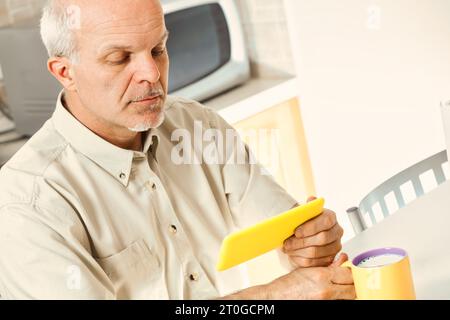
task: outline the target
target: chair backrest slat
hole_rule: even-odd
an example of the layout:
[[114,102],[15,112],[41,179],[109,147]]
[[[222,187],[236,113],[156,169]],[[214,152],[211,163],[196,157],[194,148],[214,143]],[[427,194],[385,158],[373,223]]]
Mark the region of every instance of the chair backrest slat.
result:
[[398,205],[398,208],[401,208],[405,206],[405,201],[403,196],[399,187],[395,187],[393,191]]
[[387,217],[389,215],[389,211],[386,203],[384,198],[383,198],[381,199],[380,199],[379,203],[384,217]]
[[411,178],[411,181],[413,185],[416,196],[417,197],[419,197],[423,195],[424,194],[424,190],[421,182],[419,176],[414,176],[416,177]]
[[377,222],[374,214],[372,208],[369,208],[368,211],[369,216],[372,223],[372,225],[376,224]]
[[442,166],[439,166],[433,169],[433,170],[437,184],[439,185],[445,182],[446,180],[446,179]]

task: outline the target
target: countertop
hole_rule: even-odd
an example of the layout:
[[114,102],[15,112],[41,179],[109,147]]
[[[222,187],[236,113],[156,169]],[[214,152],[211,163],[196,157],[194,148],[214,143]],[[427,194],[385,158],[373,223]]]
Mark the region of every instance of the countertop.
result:
[[287,76],[283,78],[255,78],[251,79],[244,84],[229,91],[224,93],[217,97],[203,102],[203,104],[214,109],[227,121],[232,124],[248,118],[269,108],[277,104],[298,96],[298,85],[297,78],[293,76]]

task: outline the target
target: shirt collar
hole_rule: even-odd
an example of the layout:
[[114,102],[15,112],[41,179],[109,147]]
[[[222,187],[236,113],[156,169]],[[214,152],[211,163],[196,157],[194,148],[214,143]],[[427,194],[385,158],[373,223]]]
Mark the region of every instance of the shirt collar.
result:
[[62,90],[58,96],[56,107],[52,120],[56,130],[76,149],[104,169],[126,187],[128,185],[133,159],[145,157],[149,149],[156,160],[156,151],[159,140],[156,130],[152,129],[144,134],[143,152],[139,152],[131,150],[127,150],[116,146],[103,139],[90,130],[75,118],[63,105],[62,101],[64,90]]

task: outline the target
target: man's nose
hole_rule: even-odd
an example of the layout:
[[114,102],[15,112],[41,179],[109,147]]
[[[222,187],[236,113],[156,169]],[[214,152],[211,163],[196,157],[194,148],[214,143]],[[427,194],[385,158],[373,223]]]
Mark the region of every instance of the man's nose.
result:
[[134,77],[136,82],[140,83],[141,82],[146,81],[150,83],[155,83],[159,81],[160,77],[160,73],[157,65],[151,53],[140,56],[138,61]]

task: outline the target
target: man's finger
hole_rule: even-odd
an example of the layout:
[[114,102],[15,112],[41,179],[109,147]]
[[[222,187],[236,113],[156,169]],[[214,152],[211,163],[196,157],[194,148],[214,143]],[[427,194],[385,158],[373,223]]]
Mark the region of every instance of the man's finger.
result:
[[292,236],[284,241],[284,251],[291,251],[305,248],[315,246],[323,246],[328,245],[336,241],[340,240],[344,232],[341,226],[337,224],[330,229],[319,233],[313,236],[304,238],[299,238]]
[[339,267],[345,262],[348,260],[348,256],[347,254],[342,252],[339,255],[333,263],[332,266],[335,267]]
[[303,238],[315,235],[323,231],[331,229],[337,222],[336,214],[332,210],[325,209],[323,213],[313,219],[306,222],[300,226],[295,230],[295,236],[299,238]]
[[329,230],[323,231],[313,236],[308,237],[304,238],[296,238],[303,241],[302,242],[302,243],[304,247],[316,246],[324,246],[332,243],[338,240],[340,240],[343,235],[344,231],[342,227],[338,224],[337,223]]
[[[323,246],[312,246],[304,248],[294,250],[286,251],[284,252],[290,256],[295,256],[312,259],[311,258],[315,259],[324,257],[335,256],[342,248],[340,240],[334,242]],[[300,239],[294,238],[294,240],[302,240]]]
[[352,273],[350,268],[344,267],[338,266],[340,267],[331,267],[333,270],[333,275],[331,280],[333,284],[348,285],[353,284],[353,278]]
[[304,248],[305,248],[304,239],[298,238],[294,236],[292,236],[287,239],[284,242],[282,250],[285,253],[299,249]]

